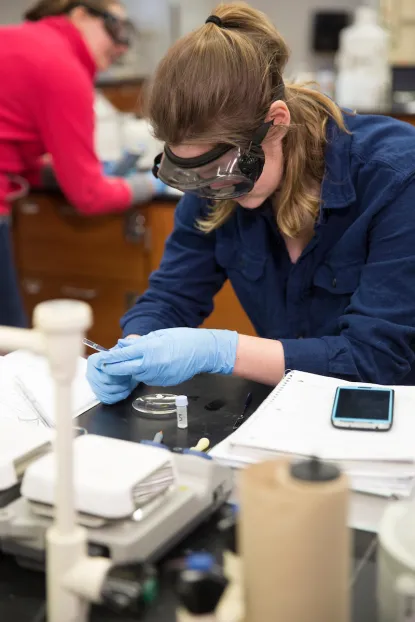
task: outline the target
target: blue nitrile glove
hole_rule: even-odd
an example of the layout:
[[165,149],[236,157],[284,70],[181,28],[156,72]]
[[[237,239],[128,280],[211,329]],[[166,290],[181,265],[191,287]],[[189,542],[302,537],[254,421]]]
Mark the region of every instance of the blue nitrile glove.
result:
[[[87,379],[93,391],[99,400],[105,404],[113,404],[127,398],[136,387],[138,383],[133,377],[124,375],[120,376],[110,375],[106,374],[100,367],[99,362],[99,352],[89,356],[87,363]],[[116,345],[111,351],[120,349],[122,345]],[[136,340],[122,340],[129,343]]]
[[118,341],[121,347],[107,352],[100,352],[95,360],[94,364],[108,377],[113,375],[118,379],[123,376],[129,378],[133,377],[137,383],[142,382],[151,386],[171,386],[179,384],[191,378],[195,375],[203,372],[227,374],[232,374],[235,364],[238,341],[238,333],[225,330],[194,329],[188,328],[173,328],[159,330],[137,339],[125,339]]

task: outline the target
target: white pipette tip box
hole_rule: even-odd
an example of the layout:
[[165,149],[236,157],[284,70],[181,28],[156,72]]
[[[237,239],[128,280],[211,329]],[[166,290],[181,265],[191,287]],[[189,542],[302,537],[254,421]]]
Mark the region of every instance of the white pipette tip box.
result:
[[[86,435],[75,438],[73,445],[75,502],[75,509],[79,513],[111,520],[123,519],[131,516],[138,508],[152,497],[162,493],[173,485],[176,479],[172,454],[164,449],[121,440],[94,435]],[[54,456],[52,453],[39,459],[28,468],[23,479],[21,491],[23,497],[32,502],[49,506],[53,505],[56,476]]]
[[37,427],[26,425],[12,419],[0,419],[0,492],[8,490],[18,484],[25,470],[32,461],[40,457],[51,449],[51,443],[53,436],[53,432],[42,427]]

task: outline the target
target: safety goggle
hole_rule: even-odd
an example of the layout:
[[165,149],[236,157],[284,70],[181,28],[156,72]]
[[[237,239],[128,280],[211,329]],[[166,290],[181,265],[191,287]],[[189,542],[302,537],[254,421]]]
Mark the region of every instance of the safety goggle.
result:
[[262,124],[255,134],[248,149],[244,149],[226,144],[220,145],[199,156],[192,158],[181,158],[174,154],[166,144],[163,152],[155,158],[153,170],[153,174],[166,184],[181,191],[193,193],[201,197],[217,200],[234,199],[247,194],[251,191],[262,172],[264,164],[264,155],[261,144],[273,122],[267,122]]
[[108,11],[102,10],[89,6],[87,2],[72,2],[67,9],[68,13],[74,8],[81,6],[92,15],[102,18],[105,29],[115,44],[128,47],[131,45],[134,33],[134,24],[128,19],[124,19]]
[[166,145],[163,153],[156,156],[153,174],[167,185],[182,191],[196,194],[202,197],[220,200],[239,197],[251,191],[255,182],[240,170],[239,162],[242,155],[241,149],[224,145],[216,148],[196,158],[179,158]]

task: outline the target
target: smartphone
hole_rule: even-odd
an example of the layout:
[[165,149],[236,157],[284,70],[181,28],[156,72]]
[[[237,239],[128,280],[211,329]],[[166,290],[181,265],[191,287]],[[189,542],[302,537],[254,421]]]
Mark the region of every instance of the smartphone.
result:
[[336,392],[331,419],[333,426],[337,428],[344,429],[378,431],[387,431],[391,429],[393,421],[394,399],[394,389],[378,387],[363,387],[355,386],[353,387],[339,387]]

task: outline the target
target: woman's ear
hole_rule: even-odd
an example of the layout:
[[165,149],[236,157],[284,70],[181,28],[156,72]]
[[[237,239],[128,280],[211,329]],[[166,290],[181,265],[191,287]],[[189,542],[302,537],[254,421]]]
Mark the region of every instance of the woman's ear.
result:
[[267,116],[265,120],[267,122],[272,121],[274,126],[286,126],[287,130],[291,120],[290,116],[290,112],[285,102],[281,100],[279,100],[272,103],[269,109]]

